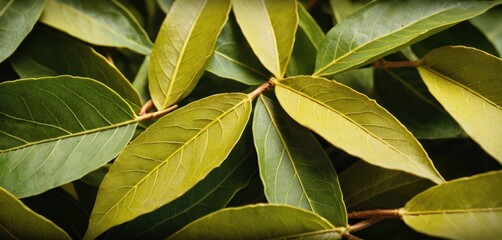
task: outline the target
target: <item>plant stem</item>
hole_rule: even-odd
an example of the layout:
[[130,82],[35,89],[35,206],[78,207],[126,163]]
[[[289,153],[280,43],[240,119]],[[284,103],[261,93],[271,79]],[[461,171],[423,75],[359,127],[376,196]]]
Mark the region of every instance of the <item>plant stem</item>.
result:
[[419,66],[420,62],[418,61],[387,61],[383,59],[380,59],[373,63],[373,67],[376,68],[400,68],[411,67],[415,67]]
[[400,218],[402,217],[402,213],[400,209],[388,209],[382,210],[378,209],[376,210],[371,210],[356,212],[349,213],[347,217],[350,218],[372,218],[376,217],[381,218]]
[[386,218],[380,217],[373,217],[375,218],[370,218],[359,222],[355,224],[350,226],[348,230],[352,233],[355,232],[362,230],[385,219]]
[[158,111],[150,113],[146,113],[142,115],[135,118],[135,121],[142,121],[159,117],[163,116],[168,113],[178,108],[178,105],[173,105],[168,108]]
[[146,114],[149,110],[153,108],[154,104],[153,106],[153,102],[151,99],[147,101],[142,107],[139,114],[141,116]]
[[268,81],[267,83],[265,83],[261,85],[253,91],[247,95],[252,99],[254,99],[263,92],[268,89],[271,85]]
[[344,234],[343,237],[348,240],[362,240],[362,239],[356,236],[352,235],[348,233],[346,234]]

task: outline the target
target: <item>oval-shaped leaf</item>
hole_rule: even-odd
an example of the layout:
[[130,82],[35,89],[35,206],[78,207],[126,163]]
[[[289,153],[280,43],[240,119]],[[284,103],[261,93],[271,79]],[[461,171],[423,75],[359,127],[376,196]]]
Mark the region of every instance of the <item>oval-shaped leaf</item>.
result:
[[33,30],[10,60],[11,63],[16,72],[23,78],[30,78],[63,75],[71,75],[91,78],[101,82],[111,88],[131,104],[136,111],[142,106],[138,93],[131,84],[116,67],[109,63],[109,61],[90,47],[76,40],[58,33],[49,29],[40,27]]
[[479,15],[494,6],[501,3],[500,1],[487,1],[481,2],[473,1],[427,0],[418,1],[410,0],[385,0],[381,1],[375,1],[361,8],[329,31],[326,39],[319,50],[316,62],[316,70],[315,75],[322,76],[329,75],[366,64],[397,50],[402,47],[423,39],[457,23]]
[[[227,208],[205,216],[191,223],[167,239],[273,239],[286,239],[295,235],[316,231],[327,230],[335,228],[329,222],[314,213],[301,209],[283,205],[263,204],[259,204],[233,208]],[[338,238],[341,238],[339,233]]]
[[240,93],[214,95],[192,103],[162,118],[152,125],[125,148],[116,160],[105,177],[100,187],[91,217],[89,227],[85,238],[93,239],[110,227],[123,223],[141,215],[152,211],[176,199],[185,193],[207,176],[209,172],[221,164],[240,137],[247,123],[251,110],[251,100],[247,95]]
[[71,239],[71,237],[59,227],[49,220],[33,211],[24,205],[23,203],[10,193],[1,187],[0,188],[0,205],[2,210],[0,212],[0,238],[5,239]]
[[152,43],[147,34],[142,28],[129,10],[116,0],[102,1],[54,0],[47,0],[47,2],[42,15],[40,21],[50,26],[60,30],[82,40],[96,45],[118,47],[124,47],[139,53],[147,55],[151,52]]
[[188,95],[194,88],[204,71],[205,67],[213,53],[218,36],[224,25],[227,20],[230,9],[230,0],[191,0],[187,1],[178,1],[174,2],[161,27],[154,45],[152,52],[148,75],[149,77],[149,89],[153,102],[157,109],[165,109]]
[[501,72],[502,66],[502,60],[498,58],[476,49],[458,46],[460,47],[443,47],[432,51],[423,58],[418,69],[420,74],[430,91],[444,107],[472,138],[480,144],[484,149],[502,164],[502,76]]
[[343,202],[342,195],[336,172],[329,158],[315,137],[306,129],[289,117],[279,104],[261,94],[256,105],[253,122],[253,132],[255,145],[258,153],[260,175],[264,183],[265,195],[270,203],[286,204],[315,212],[327,219],[336,226],[347,226],[346,208]]
[[429,179],[436,183],[440,183],[444,181],[433,165],[422,146],[402,124],[383,108],[378,105],[375,101],[339,83],[322,78],[302,76],[289,78],[281,81],[276,81],[275,91],[280,103],[289,115],[299,123],[315,132],[337,147],[372,164],[391,169],[401,170],[415,175]]
[[279,1],[273,0],[260,0],[256,1],[242,0],[232,0],[234,14],[239,25],[244,35],[254,52],[266,68],[278,78],[282,78],[286,71],[294,45],[295,34],[298,24],[297,2],[294,0],[283,0]]
[[0,2],[0,62],[2,62],[10,56],[17,48],[32,29],[41,14],[44,7],[45,1],[35,0],[20,1],[10,0]]
[[405,206],[403,212],[403,218],[406,224],[415,230],[424,233],[444,238],[459,239],[499,239],[502,234],[502,228],[499,227],[502,220],[502,203],[501,199],[502,193],[502,171],[495,171],[493,172],[485,173],[466,178],[457,179],[431,188],[418,195],[409,201]]
[[79,178],[114,158],[130,140],[136,126],[132,109],[123,99],[104,85],[91,79],[66,76],[28,79],[0,83],[0,185],[18,197],[25,197],[41,193],[47,190]]

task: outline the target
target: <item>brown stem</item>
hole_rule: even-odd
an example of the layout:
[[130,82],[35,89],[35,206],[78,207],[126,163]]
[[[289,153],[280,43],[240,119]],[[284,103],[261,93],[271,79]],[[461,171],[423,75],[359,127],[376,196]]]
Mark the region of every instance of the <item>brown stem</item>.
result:
[[347,217],[350,218],[372,218],[376,217],[381,218],[401,218],[402,214],[401,210],[397,209],[388,209],[382,210],[378,209],[376,210],[371,210],[356,212],[349,213]]
[[349,226],[349,232],[353,233],[364,229],[381,221],[385,219],[386,218],[380,217],[376,217],[374,218],[370,218],[359,222],[353,225]]
[[419,61],[387,61],[383,59],[380,59],[373,63],[373,67],[376,68],[399,68],[412,67],[416,67],[419,65]]
[[252,99],[254,99],[263,92],[267,90],[271,85],[268,81],[267,83],[265,83],[261,85],[253,91],[247,95]]
[[177,105],[173,105],[168,108],[158,111],[150,113],[147,113],[143,115],[136,117],[135,120],[139,122],[140,121],[142,121],[159,117],[163,116],[168,113],[174,110],[179,106]]
[[356,236],[352,235],[348,233],[346,234],[344,234],[343,237],[348,240],[362,240],[362,239]]
[[153,106],[153,102],[151,99],[147,101],[142,107],[140,111],[139,115],[142,116],[144,115],[152,109],[154,105]]

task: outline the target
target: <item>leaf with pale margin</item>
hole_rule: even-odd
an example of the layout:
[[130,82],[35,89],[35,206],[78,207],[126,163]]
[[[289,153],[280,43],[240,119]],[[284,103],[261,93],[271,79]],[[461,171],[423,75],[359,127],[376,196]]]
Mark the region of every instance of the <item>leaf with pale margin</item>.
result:
[[253,131],[254,141],[258,154],[260,175],[264,185],[265,194],[269,203],[285,204],[315,212],[327,219],[336,226],[347,226],[346,210],[336,172],[329,158],[313,134],[290,118],[280,105],[265,96],[261,95],[258,100],[255,109],[253,123]]
[[70,237],[66,232],[49,220],[33,211],[27,207],[18,199],[6,190],[0,187],[0,205],[2,210],[0,212],[0,238],[5,239],[71,239]]
[[314,213],[305,210],[284,205],[266,204],[256,204],[233,208],[227,208],[205,216],[187,225],[182,229],[167,239],[273,239],[271,238],[283,239],[289,236],[316,231],[334,229],[334,226],[324,219]]
[[461,1],[439,0],[424,0],[420,1],[410,0],[383,0],[373,2],[361,8],[338,24],[329,31],[325,42],[321,45],[316,62],[316,71],[313,75],[323,76],[332,74],[369,63],[401,48],[414,43],[449,27],[457,23],[479,15],[502,1]]
[[440,48],[432,51],[423,58],[418,69],[423,80],[433,95],[463,128],[468,135],[481,145],[481,147],[501,163],[502,163],[502,79],[501,71],[502,65],[501,59],[476,49],[459,46],[449,46]]
[[296,0],[283,0],[279,1],[273,0],[259,0],[255,1],[241,0],[232,0],[234,14],[239,25],[245,37],[256,55],[264,66],[277,78],[282,78],[286,71],[294,45],[295,34],[298,24],[298,19],[297,4]]
[[151,212],[183,195],[208,175],[210,171],[219,166],[228,155],[240,137],[248,121],[251,110],[251,99],[245,94],[236,93],[214,95],[194,102],[163,117],[153,124],[121,152],[101,184],[90,220],[89,227],[85,239],[93,239],[111,227],[133,219],[143,214]]
[[392,115],[374,101],[342,84],[319,77],[300,76],[288,78],[280,81],[275,81],[275,91],[281,105],[294,120],[317,133],[335,146],[374,165],[386,168],[404,171],[431,180],[436,183],[445,182],[437,171],[421,145],[405,127]]
[[20,47],[9,60],[16,72],[23,78],[31,78],[62,75],[70,75],[84,77],[88,77],[101,82],[115,91],[133,106],[134,110],[139,110],[142,105],[138,93],[127,79],[123,76],[121,72],[104,57],[88,46],[74,39],[58,33],[47,28],[38,27],[33,30]]
[[16,1],[14,0],[4,0],[0,2],[0,62],[2,62],[10,56],[17,48],[32,29],[41,14],[44,7],[45,1],[35,0]]
[[498,6],[477,17],[470,20],[472,24],[485,33],[486,37],[491,41],[497,50],[499,56],[502,56],[502,24],[493,24],[499,20],[502,13],[502,7]]
[[213,53],[218,36],[227,20],[231,5],[229,0],[189,0],[174,2],[161,27],[154,45],[152,52],[148,74],[149,80],[149,88],[152,100],[157,109],[164,109],[176,103],[185,97],[193,90],[204,71],[205,67]]
[[44,10],[40,19],[41,22],[82,40],[93,44],[102,46],[123,47],[132,50],[141,54],[147,55],[151,53],[152,43],[147,34],[129,10],[116,0],[104,1],[55,0],[47,0]]
[[96,169],[114,158],[131,139],[137,124],[134,118],[134,113],[128,103],[117,94],[101,83],[90,79],[67,76],[26,79],[0,83],[0,185],[15,195],[20,198],[38,194],[50,189],[75,180]]
[[502,228],[499,227],[502,220],[502,179],[502,171],[495,171],[476,175],[470,177],[457,179],[431,188],[416,196],[407,203],[402,211],[404,222],[416,231],[435,236],[454,239],[499,239],[502,234]]

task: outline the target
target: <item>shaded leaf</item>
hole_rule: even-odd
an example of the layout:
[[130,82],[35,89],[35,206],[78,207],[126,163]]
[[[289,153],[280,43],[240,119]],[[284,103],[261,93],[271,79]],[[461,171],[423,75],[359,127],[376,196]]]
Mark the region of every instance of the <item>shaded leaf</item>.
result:
[[0,3],[0,62],[2,62],[10,56],[17,48],[32,29],[41,14],[44,7],[45,1],[35,0],[18,1],[12,0],[5,0]]
[[0,237],[3,239],[71,239],[69,235],[51,221],[38,214],[27,207],[13,195],[1,187],[0,188],[0,206],[2,206],[2,211],[0,211]]
[[345,19],[330,30],[325,41],[318,52],[315,75],[322,76],[332,74],[363,65],[373,61],[406,46],[425,38],[457,23],[476,16],[502,2],[498,1],[484,2],[472,1],[428,0],[418,1],[408,0],[385,0],[381,1],[375,1],[359,9],[353,14]]
[[193,89],[202,75],[210,57],[213,53],[217,38],[224,25],[227,20],[230,9],[230,0],[191,0],[189,1],[178,1],[174,2],[161,27],[154,45],[152,52],[148,74],[150,94],[156,108],[160,110],[170,106],[187,96]]
[[330,5],[334,16],[333,16],[336,23],[340,23],[343,19],[350,15],[359,7],[361,7],[362,3],[358,2],[354,2],[349,0],[329,0]]
[[336,80],[335,81],[347,86],[355,90],[368,96],[374,95],[375,87],[374,79],[374,75],[375,69],[370,67],[366,68],[354,69],[338,73],[328,78]]
[[275,91],[281,105],[291,117],[304,126],[312,130],[337,147],[372,164],[391,169],[400,170],[429,179],[436,183],[440,183],[444,181],[433,165],[422,146],[402,124],[383,108],[367,97],[339,83],[322,78],[302,76],[289,78],[281,81],[276,81]]
[[461,239],[499,239],[502,234],[502,230],[500,227],[500,221],[502,221],[502,202],[500,196],[502,196],[502,171],[494,171],[465,178],[457,179],[431,188],[423,192],[412,199],[406,204],[403,210],[403,219],[407,225],[420,232],[444,238]]
[[130,140],[137,124],[130,106],[119,96],[104,85],[91,79],[66,76],[59,76],[6,82],[0,83],[0,185],[20,198],[38,194],[55,187],[78,179],[114,158]]
[[502,13],[502,7],[498,6],[475,18],[471,19],[471,23],[483,32],[484,32],[486,36],[493,44],[498,51],[498,56],[502,56],[502,24],[493,24],[499,20]]
[[227,156],[241,135],[248,120],[251,110],[251,100],[247,95],[239,93],[214,95],[192,103],[165,116],[152,125],[123,150],[112,166],[101,184],[85,238],[93,239],[111,227],[133,219],[143,214],[153,211],[183,195],[208,175],[210,171],[219,166]]
[[118,47],[123,47],[145,55],[151,52],[152,43],[147,34],[142,28],[129,10],[116,0],[104,1],[55,0],[47,0],[47,2],[42,15],[40,21],[50,26],[60,30],[82,40],[96,45]]
[[137,72],[135,77],[132,83],[133,87],[137,90],[142,101],[146,103],[150,98],[150,94],[148,90],[148,70],[150,62],[150,56],[145,56],[145,57],[140,67]]
[[283,205],[263,204],[257,204],[234,208],[227,208],[205,216],[191,223],[167,239],[273,239],[287,239],[293,235],[303,234],[309,232],[333,229],[334,227],[327,221],[314,213],[301,209]]
[[294,0],[284,0],[280,1],[272,0],[261,0],[257,1],[239,0],[232,0],[234,14],[239,25],[245,37],[256,55],[264,66],[277,78],[283,78],[293,49],[295,34],[298,24],[297,2]]
[[173,2],[173,0],[157,0],[157,2],[160,7],[164,13],[168,13],[168,12],[172,6]]
[[289,117],[279,104],[261,95],[257,102],[253,122],[253,129],[254,141],[258,154],[260,174],[264,184],[266,197],[269,203],[286,204],[312,211],[327,219],[336,226],[348,226],[346,211],[336,173],[329,158],[315,137],[306,129]]
[[465,47],[458,46],[456,47],[442,47],[431,52],[422,59],[421,64],[418,68],[420,74],[430,91],[444,107],[472,138],[476,141],[489,153],[502,164],[502,119],[502,77],[500,69],[502,69],[502,60],[479,50]]

